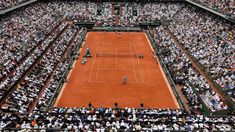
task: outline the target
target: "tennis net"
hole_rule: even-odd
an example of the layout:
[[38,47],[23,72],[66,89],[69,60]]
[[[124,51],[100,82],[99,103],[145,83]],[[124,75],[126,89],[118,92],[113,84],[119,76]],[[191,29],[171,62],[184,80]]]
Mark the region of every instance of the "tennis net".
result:
[[96,53],[96,57],[114,57],[129,58],[137,58],[138,56],[138,54],[128,53]]

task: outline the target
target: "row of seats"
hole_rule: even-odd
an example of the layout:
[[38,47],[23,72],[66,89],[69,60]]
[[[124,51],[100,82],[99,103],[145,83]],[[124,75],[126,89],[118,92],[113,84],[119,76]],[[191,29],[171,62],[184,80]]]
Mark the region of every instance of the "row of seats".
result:
[[80,48],[85,36],[86,32],[87,32],[85,28],[80,28],[76,34],[76,35],[73,42],[72,43],[70,48],[70,52],[68,53],[67,57],[62,58],[61,63],[59,63],[52,76],[48,84],[45,88],[45,91],[39,99],[39,100],[34,109],[33,113],[37,113],[46,112],[47,110],[48,105],[55,95],[58,90],[60,83],[62,83],[63,79],[65,79],[65,77],[64,72],[69,70],[71,64],[70,64],[73,59],[77,59],[73,57],[75,57],[78,53],[77,53],[79,48]]
[[235,128],[234,123],[235,119],[234,116],[229,116],[225,117],[217,116],[190,115],[185,112],[181,110],[159,109],[146,109],[142,107],[138,109],[130,108],[119,109],[118,107],[112,108],[95,108],[91,107],[89,108],[54,108],[46,114],[35,114],[28,118],[27,117],[28,115],[1,114],[0,119],[0,129],[6,129],[15,128],[20,130],[29,129],[47,129],[74,131],[96,131],[100,132],[109,131],[115,131],[119,130],[126,131],[191,131],[233,131]]
[[192,0],[195,2],[210,8],[214,10],[218,11],[222,13],[230,16],[235,17],[235,1],[233,0]]
[[[234,28],[221,22],[207,14],[189,6],[183,4],[163,3],[147,3],[143,5],[135,3],[134,4],[126,3],[122,4],[120,18],[118,21],[114,18],[111,3],[102,3],[70,1],[53,1],[55,2],[42,3],[40,2],[1,19],[0,40],[0,61],[3,62],[0,66],[0,97],[8,93],[10,88],[15,87],[14,91],[7,98],[1,109],[7,112],[15,112],[20,114],[1,114],[0,128],[63,128],[87,130],[95,130],[99,131],[113,129],[140,130],[183,130],[187,131],[200,130],[210,131],[213,130],[229,131],[234,130],[234,117],[215,117],[193,116],[184,114],[179,110],[153,110],[143,109],[137,114],[135,109],[126,109],[116,110],[99,108],[101,109],[56,108],[45,115],[41,113],[47,111],[47,106],[57,91],[58,86],[63,77],[64,72],[69,68],[69,64],[76,52],[75,50],[83,40],[82,36],[87,30],[69,24],[63,21],[66,17],[76,18],[82,21],[95,21],[98,26],[112,26],[116,24],[126,26],[133,26],[139,22],[147,22],[165,18],[174,20],[169,26],[170,30],[182,44],[189,53],[193,55],[212,77],[214,81],[218,83],[230,97],[234,100],[234,41]],[[189,103],[192,113],[199,114],[202,108],[202,103],[206,104],[210,111],[214,112],[228,109],[227,104],[221,99],[220,95],[213,90],[207,81],[193,66],[186,55],[180,49],[163,27],[151,30],[155,43],[161,50],[157,51],[167,67],[176,84],[183,84],[183,92]],[[30,120],[28,115],[21,115],[27,113],[35,101],[37,102],[32,116]],[[97,5],[103,7],[101,15],[97,15]],[[63,56],[67,49],[69,56],[65,58]],[[74,43],[68,43],[74,36],[75,38]],[[21,78],[26,71],[28,73],[25,78]],[[153,112],[156,116],[149,114]],[[146,111],[150,111],[149,113],[145,114]],[[21,79],[20,83],[16,82]],[[87,113],[88,110],[92,114]]]
[[11,94],[6,100],[5,104],[4,104],[7,109],[8,110],[12,112],[27,113],[29,109],[33,102],[38,96],[43,87],[47,86],[47,82],[50,81],[50,77],[58,66],[58,64],[64,65],[61,61],[62,58],[64,54],[68,54],[64,51],[69,47],[70,42],[77,31],[79,29],[69,26],[68,27],[57,39],[51,44],[49,49],[43,55],[39,62],[36,65],[24,78],[17,86]]
[[228,107],[218,94],[212,89],[206,79],[194,68],[187,55],[181,51],[181,50],[177,45],[172,39],[169,34],[167,34],[166,30],[163,29],[163,27],[158,27],[160,28],[156,28],[156,30],[153,34],[155,41],[157,47],[159,47],[159,55],[167,66],[168,70],[169,68],[170,73],[174,79],[176,84],[180,84],[184,86],[184,88],[188,90],[192,87],[196,90],[198,94],[195,94],[194,91],[187,92],[185,93],[187,98],[188,98],[188,101],[191,101],[193,105],[191,105],[191,111],[195,112],[195,110],[200,111],[201,107],[201,104],[199,100],[199,95],[202,100],[212,112],[218,111],[221,110],[226,110]]
[[[235,2],[232,0],[222,0],[224,1],[218,0],[192,0],[195,2],[207,7],[212,8],[212,9],[220,12],[227,15],[234,16],[235,16],[235,10],[234,5],[235,7]],[[26,2],[30,0],[1,0],[0,3],[0,10],[3,10],[20,4]],[[126,11],[130,13],[132,11],[128,10],[130,11]],[[129,8],[130,7],[131,9],[130,5],[129,7],[126,7]]]
[[[225,25],[222,21],[218,21],[206,13],[198,10],[189,6],[178,12],[175,18],[178,23],[173,24],[169,25],[171,30],[178,39],[183,45],[188,52],[199,62],[214,81],[216,83],[230,96],[231,100],[235,101],[235,70],[234,72],[235,65],[234,58],[235,44],[234,46],[235,40],[235,32],[234,28],[230,25]],[[190,17],[189,14],[194,14]]]
[[0,86],[0,96],[1,98],[4,94],[21,76],[30,66],[36,59],[44,49],[43,49],[46,45],[39,43],[45,39],[49,32],[60,23],[61,19],[60,15],[55,11],[54,12],[55,7],[50,6],[46,6],[46,4],[37,4],[31,7],[29,7],[22,11],[13,13],[9,17],[5,17],[1,20],[0,41],[2,43],[0,46],[0,55],[1,53],[0,61],[2,62],[0,65],[0,71],[1,69],[0,78],[1,83]]
[[[86,19],[89,21],[97,20],[97,25],[101,24],[101,26],[109,25],[113,25],[112,16],[112,3],[104,3],[100,4],[103,8],[103,12],[101,16],[98,16],[96,13],[97,4],[92,2],[87,2],[89,3],[74,1],[65,2],[59,1],[43,3],[39,2],[20,11],[14,12],[8,16],[4,16],[1,20],[1,26],[3,27],[0,31],[1,36],[0,38],[0,42],[3,43],[0,47],[1,54],[0,61],[3,62],[0,66],[1,71],[0,76],[0,98],[4,96],[14,86],[21,77],[34,63],[45,49],[48,47],[49,43],[56,35],[49,36],[50,32],[52,32],[55,27],[61,23],[62,19],[66,17],[71,16],[78,18],[82,20]],[[153,7],[158,7],[156,11],[164,10],[168,8],[168,4],[154,4]],[[151,6],[149,5],[140,10],[144,13],[148,13],[148,8]],[[169,5],[169,10],[176,9],[177,5]],[[127,20],[127,23],[119,22],[125,24],[131,23],[135,21]],[[141,5],[135,4],[138,8],[138,10]],[[128,8],[128,2],[124,7]],[[158,16],[159,18],[163,12]],[[57,28],[61,30],[63,28]],[[155,11],[155,16],[157,14]],[[127,11],[126,9],[123,10]]]
[[30,1],[28,0],[1,0],[0,3],[0,11],[5,9],[10,8],[14,6],[18,5],[25,2]]

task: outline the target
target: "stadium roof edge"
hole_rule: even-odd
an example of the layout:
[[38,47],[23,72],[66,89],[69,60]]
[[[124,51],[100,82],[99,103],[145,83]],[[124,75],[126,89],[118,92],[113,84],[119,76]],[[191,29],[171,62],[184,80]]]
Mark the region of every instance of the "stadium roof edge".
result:
[[191,0],[184,0],[187,2],[198,7],[208,11],[216,15],[221,17],[226,20],[234,24],[235,24],[235,19],[233,18],[223,14],[212,9],[199,4],[194,2]]
[[0,15],[3,15],[14,10],[24,6],[28,5],[37,1],[39,0],[29,0],[29,1],[22,3],[18,5],[14,6],[10,8],[5,9],[0,11]]

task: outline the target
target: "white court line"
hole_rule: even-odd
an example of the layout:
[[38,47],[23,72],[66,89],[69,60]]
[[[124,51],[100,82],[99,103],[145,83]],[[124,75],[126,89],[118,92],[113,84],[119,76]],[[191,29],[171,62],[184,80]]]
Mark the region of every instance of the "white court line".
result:
[[[88,82],[90,81],[93,71],[95,62],[96,59],[94,57],[93,63],[89,77]],[[97,49],[99,45],[98,43],[95,50],[97,53]]]
[[[64,93],[65,88],[68,83],[69,82],[65,82],[64,84],[63,82],[63,85],[60,91],[58,96],[57,97],[54,105],[52,106],[56,107],[60,101],[63,93]],[[66,80],[70,80],[69,79],[74,69],[71,69],[68,74],[66,78]],[[72,66],[73,68],[76,64],[76,62],[77,64],[79,59],[78,59],[74,61]],[[83,42],[82,45],[82,47],[84,46],[85,42]],[[79,52],[82,53],[80,52],[82,48],[80,48]]]
[[[141,67],[140,66],[140,62],[138,58],[138,63],[141,75],[142,81],[144,84],[144,80]],[[137,54],[137,49],[135,44],[134,47]]]
[[[131,60],[132,58],[132,63],[134,71],[135,76],[135,80],[137,83],[137,76],[135,68],[135,66],[134,61],[132,56]],[[130,47],[130,43],[128,43],[130,49],[131,55],[133,53],[132,50],[131,45]]]
[[116,47],[116,61],[115,68],[117,71],[118,67],[118,63],[117,58],[117,54],[118,52]]
[[[101,56],[99,59],[99,62],[96,74],[96,82],[98,77],[100,65],[101,60]],[[103,43],[101,43],[101,53],[103,48]]]
[[141,81],[142,82],[138,81],[134,81],[136,82],[127,82],[127,84],[136,84],[145,83]]
[[[132,55],[134,54],[127,52],[129,53],[115,53],[117,52],[113,53],[108,53],[102,52],[104,53],[101,52],[100,54],[113,55],[117,55],[115,54],[120,55]],[[125,48],[126,48],[126,47],[125,46]]]
[[156,58],[157,62],[156,64],[155,62],[156,68],[160,68],[161,73],[167,85],[168,90],[169,90],[175,104],[176,104],[177,108],[180,108],[179,104],[174,93],[173,94],[173,90],[171,86],[172,85],[170,85],[165,73],[164,72],[162,67],[159,62],[158,57],[156,55],[155,51],[154,51],[150,42],[146,34],[145,33],[145,37],[148,42],[149,45],[153,53],[156,57],[155,60]]
[[[117,71],[121,70],[119,71],[128,70],[132,70],[134,69],[129,69],[125,68],[127,69],[122,68],[118,68]],[[99,68],[99,70],[112,70],[114,68]]]
[[[90,83],[107,83],[109,81],[87,81]],[[143,82],[136,81],[134,82],[129,82],[128,80],[128,84],[136,84],[145,83]]]
[[87,81],[90,83],[107,83],[107,81]]

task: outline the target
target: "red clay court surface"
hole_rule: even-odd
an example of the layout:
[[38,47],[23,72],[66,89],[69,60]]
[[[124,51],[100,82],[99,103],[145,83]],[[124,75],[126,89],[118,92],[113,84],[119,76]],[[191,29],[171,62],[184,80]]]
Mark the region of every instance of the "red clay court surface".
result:
[[[179,106],[173,93],[159,65],[154,57],[149,43],[145,33],[139,32],[123,32],[119,35],[114,32],[89,32],[86,37],[86,40],[83,44],[80,58],[75,63],[68,77],[68,82],[64,84],[55,104],[55,107],[87,107],[90,101],[94,107],[113,107],[115,102],[119,103],[119,107],[131,107],[138,108],[142,102],[146,108],[165,108],[178,109]],[[88,46],[91,50],[93,57],[88,59],[87,63],[83,65],[81,64],[82,56]],[[144,59],[130,57],[131,54],[144,54]],[[128,84],[123,84],[121,83],[124,76],[128,76]],[[113,55],[111,56],[105,56],[99,57],[95,55],[99,53],[103,54],[105,53]]]

